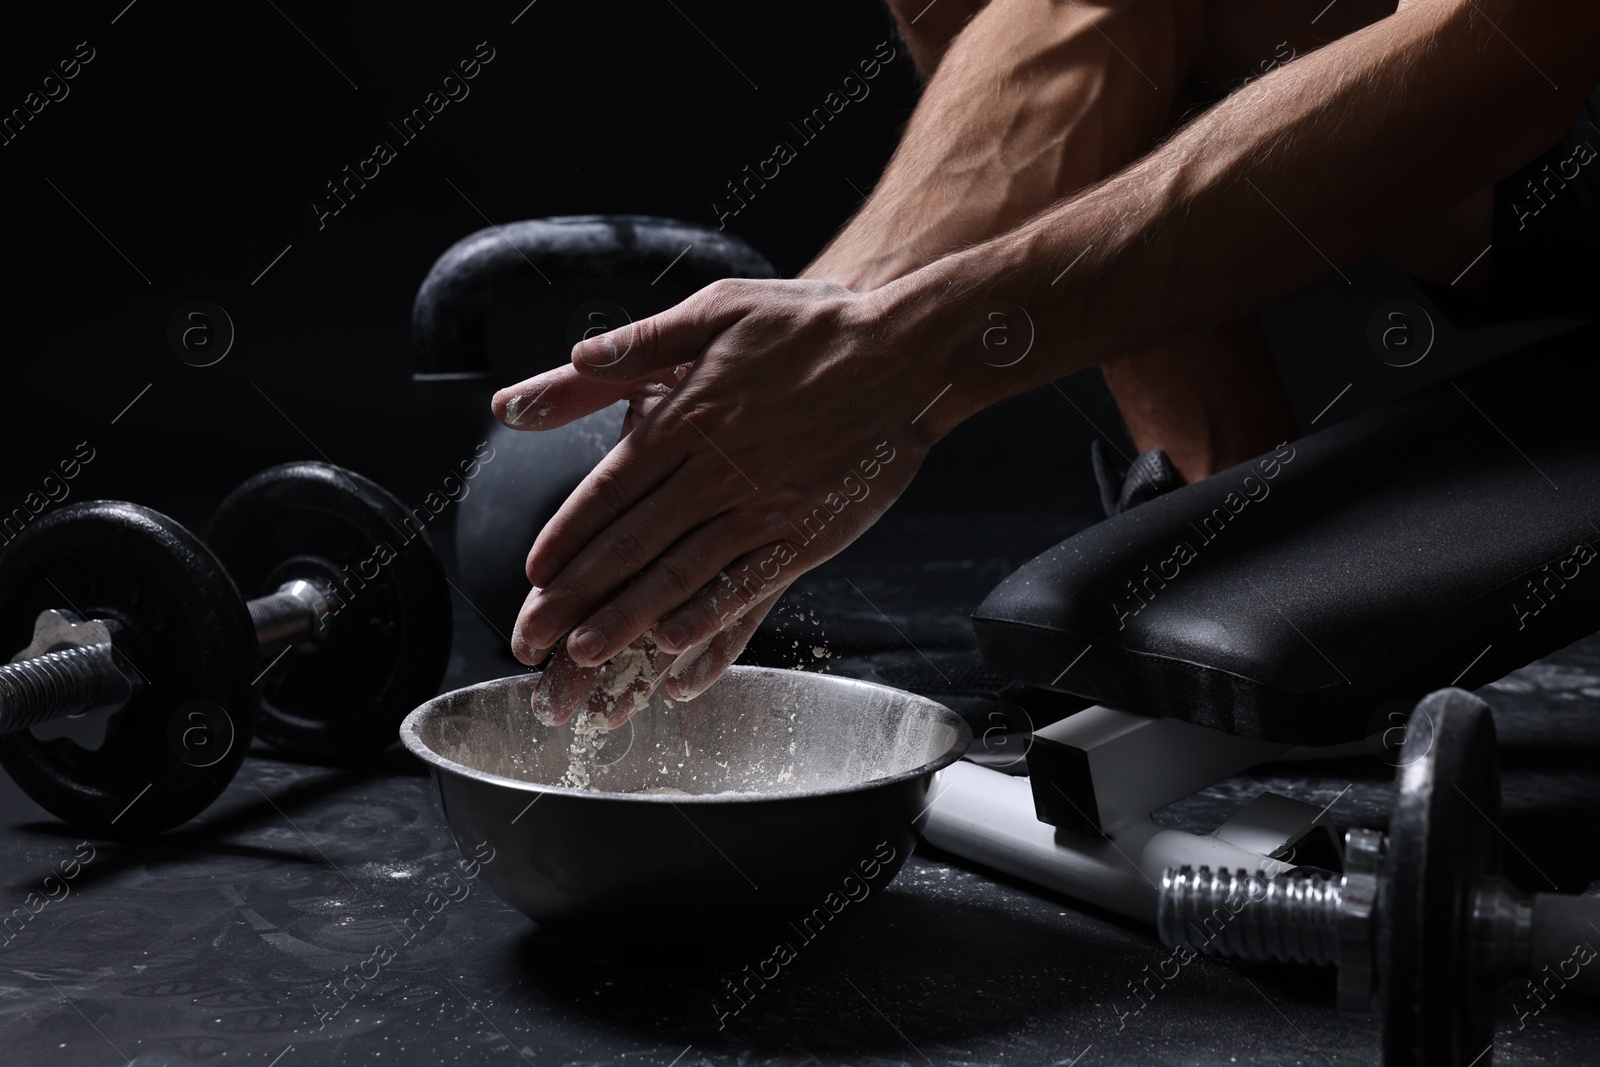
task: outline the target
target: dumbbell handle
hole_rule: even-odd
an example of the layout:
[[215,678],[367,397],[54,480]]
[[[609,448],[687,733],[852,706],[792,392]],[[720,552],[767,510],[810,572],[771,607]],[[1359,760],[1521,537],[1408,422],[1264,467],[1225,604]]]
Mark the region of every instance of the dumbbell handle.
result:
[[1531,912],[1529,979],[1537,984],[1554,979],[1600,997],[1600,895],[1541,894],[1534,895]]
[[274,655],[289,646],[321,639],[326,630],[326,618],[330,607],[327,591],[315,583],[295,579],[284,584],[274,593],[248,601],[247,606],[263,656]]
[[[115,661],[110,632],[102,626],[82,643],[69,643],[43,654],[0,665],[0,736],[59,718],[124,705],[140,682],[136,669],[127,673]],[[283,584],[277,591],[246,603],[263,656],[279,654],[290,646],[321,640],[330,604],[325,590],[314,583],[297,580]],[[47,611],[40,616],[41,629],[53,618],[56,630],[77,628],[62,622],[63,613]]]

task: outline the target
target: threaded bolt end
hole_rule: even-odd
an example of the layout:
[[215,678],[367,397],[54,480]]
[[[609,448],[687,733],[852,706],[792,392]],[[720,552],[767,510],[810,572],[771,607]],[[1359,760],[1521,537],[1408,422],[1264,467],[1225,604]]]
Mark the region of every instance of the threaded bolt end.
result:
[[0,734],[8,734],[57,718],[82,712],[95,706],[107,687],[106,671],[115,671],[103,646],[80,646],[62,649],[13,663],[0,665]]
[[1315,870],[1268,878],[1262,871],[1216,871],[1186,867],[1166,871],[1159,893],[1157,927],[1163,942],[1172,946],[1185,945],[1204,954],[1257,961],[1271,960],[1318,964],[1338,963],[1340,958],[1339,933],[1341,886],[1337,876]]

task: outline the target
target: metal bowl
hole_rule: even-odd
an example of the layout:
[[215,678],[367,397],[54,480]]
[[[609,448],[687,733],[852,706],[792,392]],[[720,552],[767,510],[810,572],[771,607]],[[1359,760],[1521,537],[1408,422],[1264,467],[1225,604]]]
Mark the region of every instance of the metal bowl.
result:
[[672,703],[659,693],[629,724],[610,734],[589,762],[589,790],[557,785],[568,769],[574,729],[541,725],[528,708],[535,675],[514,676],[442,694],[415,710],[400,727],[403,744],[431,766],[454,839],[498,896],[541,924],[600,918],[609,927],[647,928],[663,933],[712,926],[798,921],[822,908],[822,922],[888,882],[908,857],[926,813],[931,776],[960,757],[972,739],[970,729],[957,714],[930,700],[883,686],[828,675],[754,667],[732,667],[720,682],[691,703]]

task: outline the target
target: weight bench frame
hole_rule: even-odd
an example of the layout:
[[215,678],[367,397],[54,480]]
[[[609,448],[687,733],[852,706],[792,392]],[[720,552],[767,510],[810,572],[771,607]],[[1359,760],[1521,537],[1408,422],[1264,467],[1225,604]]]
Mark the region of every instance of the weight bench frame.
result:
[[1168,718],[1155,718],[1095,705],[1033,733],[1027,757],[1031,774],[1024,778],[962,760],[937,774],[923,832],[929,844],[986,866],[1145,923],[1155,923],[1158,886],[1166,868],[1185,866],[1256,870],[1275,875],[1293,869],[1295,852],[1314,835],[1326,835],[1317,845],[1320,854],[1342,856],[1339,836],[1325,808],[1270,792],[1261,793],[1210,834],[1197,834],[1157,824],[1152,813],[1208,786],[1272,759],[1343,755],[1350,746],[1310,749],[1245,737]]

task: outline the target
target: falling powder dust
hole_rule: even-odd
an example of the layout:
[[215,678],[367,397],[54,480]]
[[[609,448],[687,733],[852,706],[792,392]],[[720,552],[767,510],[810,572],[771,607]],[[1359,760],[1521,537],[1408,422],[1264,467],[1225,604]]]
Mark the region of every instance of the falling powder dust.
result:
[[574,730],[573,739],[569,747],[569,766],[556,784],[579,790],[590,789],[591,760],[605,745],[607,738],[603,723],[580,711],[572,717]]
[[[572,716],[573,735],[568,750],[568,767],[555,784],[583,792],[597,789],[593,776],[598,765],[596,758],[610,736],[605,724],[624,710],[629,718],[650,703],[650,680],[659,649],[651,631],[646,631],[638,642],[625,648],[599,670],[580,710]],[[733,795],[798,788],[793,762],[769,783],[708,794],[697,794],[677,786],[661,785],[622,790],[637,794],[694,795]],[[674,674],[697,657],[707,643],[702,643],[678,656],[667,673]],[[810,650],[813,659],[830,658],[832,654],[824,645],[813,645]],[[689,740],[684,739],[684,757],[690,756]],[[795,745],[791,739],[788,755],[795,756]],[[789,733],[794,732],[792,713]],[[661,774],[670,773],[663,763]]]
[[590,790],[593,757],[605,746],[607,734],[605,723],[608,714],[614,715],[622,701],[630,702],[629,714],[637,712],[648,702],[648,686],[640,683],[649,677],[653,653],[657,648],[651,631],[646,631],[637,642],[620,652],[602,668],[584,702],[594,712],[581,708],[572,717],[574,733],[569,750],[569,765],[557,784],[580,790]]

